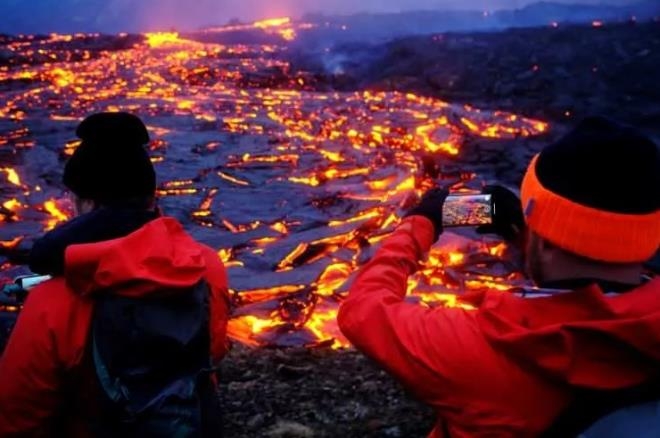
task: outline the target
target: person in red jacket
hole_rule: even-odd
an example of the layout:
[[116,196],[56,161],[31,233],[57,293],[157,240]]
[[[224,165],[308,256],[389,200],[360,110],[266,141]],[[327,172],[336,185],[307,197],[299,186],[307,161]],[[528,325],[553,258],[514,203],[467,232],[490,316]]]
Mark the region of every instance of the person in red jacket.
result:
[[[610,408],[603,406],[595,410],[601,399],[618,400],[617,394],[639,388],[655,388],[660,371],[660,279],[644,279],[643,264],[658,250],[660,242],[660,156],[656,145],[632,129],[598,116],[586,119],[554,145],[550,145],[533,159],[523,179],[518,209],[527,224],[526,255],[528,271],[538,286],[552,290],[548,295],[532,299],[495,291],[476,292],[469,300],[477,309],[447,308],[428,308],[405,302],[408,276],[415,272],[421,259],[442,232],[442,204],[448,192],[436,189],[426,194],[362,269],[339,310],[338,321],[341,330],[354,346],[379,363],[437,412],[438,421],[431,437],[541,437],[574,406],[582,409],[576,417],[585,426]],[[504,204],[496,200],[495,226],[507,232],[513,230],[501,216],[516,217],[516,212],[501,211]],[[657,388],[651,397],[660,398]]]
[[215,251],[195,241],[174,218],[162,216],[155,205],[156,175],[144,145],[149,141],[147,129],[137,117],[126,113],[103,113],[91,115],[78,126],[77,135],[83,140],[66,165],[62,181],[74,195],[77,217],[50,232],[34,243],[29,257],[32,271],[54,277],[31,290],[0,361],[0,436],[218,436],[214,367],[227,351],[226,328],[229,313],[226,272]]

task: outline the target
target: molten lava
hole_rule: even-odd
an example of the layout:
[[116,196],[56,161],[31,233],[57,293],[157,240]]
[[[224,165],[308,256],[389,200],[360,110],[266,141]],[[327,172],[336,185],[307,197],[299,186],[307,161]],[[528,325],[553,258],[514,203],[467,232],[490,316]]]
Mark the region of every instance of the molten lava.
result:
[[44,203],[43,208],[51,217],[47,221],[44,230],[47,231],[51,230],[57,226],[58,224],[67,221],[71,216],[62,211],[55,200],[49,200]]
[[[194,237],[214,247],[227,268],[235,311],[228,330],[232,338],[250,345],[346,345],[335,324],[337,309],[360,266],[368,261],[375,248],[395,227],[412,200],[439,179],[459,192],[478,190],[482,169],[461,168],[460,159],[465,142],[533,136],[548,131],[546,123],[503,112],[491,112],[410,94],[390,92],[316,92],[308,76],[293,73],[283,56],[288,42],[312,26],[283,18],[203,30],[202,37],[231,32],[263,32],[281,37],[282,44],[222,44],[197,42],[194,34],[155,33],[130,41],[129,36],[67,35],[8,39],[0,46],[19,58],[0,68],[0,152],[11,151],[0,172],[0,246],[10,248],[68,219],[71,215],[64,203],[57,171],[80,143],[72,133],[83,116],[95,111],[132,111],[147,121],[153,140],[149,148],[160,182],[157,193],[162,210],[182,220]],[[506,289],[523,281],[505,244],[493,239],[447,232],[409,282],[410,300],[424,306],[467,306],[459,301],[461,292],[482,288]],[[19,157],[32,150],[43,162],[30,165]],[[4,265],[6,275],[13,275],[21,269]]]
[[147,39],[147,43],[151,48],[155,48],[163,46],[169,44],[173,43],[177,43],[180,41],[178,32],[157,32],[155,33],[150,33],[146,34]]
[[19,176],[15,169],[11,168],[0,168],[0,171],[5,173],[8,181],[12,184],[19,186],[21,185],[21,181]]

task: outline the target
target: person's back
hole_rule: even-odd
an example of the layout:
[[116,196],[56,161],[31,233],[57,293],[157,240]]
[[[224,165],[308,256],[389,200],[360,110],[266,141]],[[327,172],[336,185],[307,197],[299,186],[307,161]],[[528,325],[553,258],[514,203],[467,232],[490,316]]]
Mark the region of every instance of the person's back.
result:
[[404,302],[408,275],[416,271],[418,261],[442,232],[441,206],[446,192],[428,194],[386,241],[356,279],[338,314],[339,327],[355,346],[391,372],[438,412],[439,421],[434,436],[468,437],[483,436],[535,437],[549,429],[583,392],[596,394],[650,384],[658,378],[660,363],[660,279],[642,281],[642,264],[656,252],[660,239],[660,167],[657,146],[626,129],[596,118],[585,123],[558,143],[542,152],[531,164],[522,187],[523,208],[530,233],[527,246],[528,270],[539,285],[554,290],[550,295],[531,299],[494,291],[477,293],[463,298],[476,309],[448,308],[431,309]]
[[32,271],[51,275],[55,278],[31,290],[0,363],[0,435],[59,436],[218,436],[214,367],[226,351],[225,331],[228,316],[226,273],[214,251],[194,241],[176,220],[163,216],[152,206],[156,178],[143,145],[149,140],[146,129],[138,119],[124,114],[90,116],[77,131],[83,142],[65,168],[64,183],[75,193],[77,208],[81,215],[37,240],[29,257]]

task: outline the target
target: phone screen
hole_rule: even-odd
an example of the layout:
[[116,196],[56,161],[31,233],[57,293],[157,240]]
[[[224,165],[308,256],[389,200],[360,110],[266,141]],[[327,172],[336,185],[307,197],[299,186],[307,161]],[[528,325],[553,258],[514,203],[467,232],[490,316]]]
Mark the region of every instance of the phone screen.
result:
[[41,283],[46,281],[52,278],[51,276],[47,275],[30,275],[26,276],[18,277],[15,281],[15,283],[25,290],[28,290],[36,286]]
[[492,196],[489,194],[482,194],[478,195],[450,195],[446,200],[443,206],[443,226],[447,227],[458,226],[474,226],[491,224],[494,211],[494,207],[492,203]]

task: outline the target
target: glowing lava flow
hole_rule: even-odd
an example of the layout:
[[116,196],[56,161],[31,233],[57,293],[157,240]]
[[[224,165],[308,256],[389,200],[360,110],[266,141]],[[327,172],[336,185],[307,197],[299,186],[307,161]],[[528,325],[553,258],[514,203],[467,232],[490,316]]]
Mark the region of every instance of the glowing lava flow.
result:
[[67,221],[71,217],[60,209],[55,200],[49,200],[44,203],[43,207],[46,212],[51,216],[47,221],[45,228],[45,231],[49,231],[56,227],[59,223]]
[[[101,35],[57,35],[9,40],[3,45],[21,61],[0,68],[0,146],[18,156],[31,148],[38,148],[45,165],[2,165],[0,183],[0,241],[5,248],[18,243],[17,236],[35,232],[21,226],[35,224],[40,231],[50,229],[70,217],[62,202],[56,171],[79,144],[72,132],[80,119],[93,111],[132,111],[147,121],[153,140],[149,148],[160,182],[157,192],[162,210],[182,220],[194,237],[213,246],[227,268],[235,311],[228,330],[232,338],[250,345],[347,345],[335,326],[336,311],[360,266],[368,261],[377,245],[392,231],[412,199],[439,179],[461,192],[478,188],[480,174],[460,163],[465,142],[511,139],[546,133],[548,124],[508,113],[485,111],[410,94],[390,92],[313,92],[302,75],[289,75],[290,67],[281,55],[286,49],[285,42],[301,34],[308,25],[285,18],[204,30],[201,34],[257,31],[281,36],[282,44],[206,44],[175,33],[154,33],[135,40],[120,35],[103,50]],[[503,289],[522,280],[511,260],[510,250],[499,241],[447,233],[409,283],[411,300],[425,306],[463,306],[456,294],[485,287]],[[110,50],[113,43],[124,48]]]
[[154,33],[150,33],[146,34],[147,40],[147,44],[152,48],[160,47],[167,44],[176,43],[180,43],[179,34],[176,32],[158,32]]
[[12,184],[19,186],[21,185],[21,181],[19,176],[15,169],[11,168],[0,168],[0,172],[4,172],[7,176],[7,180]]
[[204,29],[208,33],[222,33],[246,31],[257,29],[261,30],[269,34],[276,34],[286,41],[291,41],[296,39],[298,35],[298,30],[311,29],[314,25],[307,23],[295,23],[290,17],[281,17],[262,20],[249,24],[241,24]]

